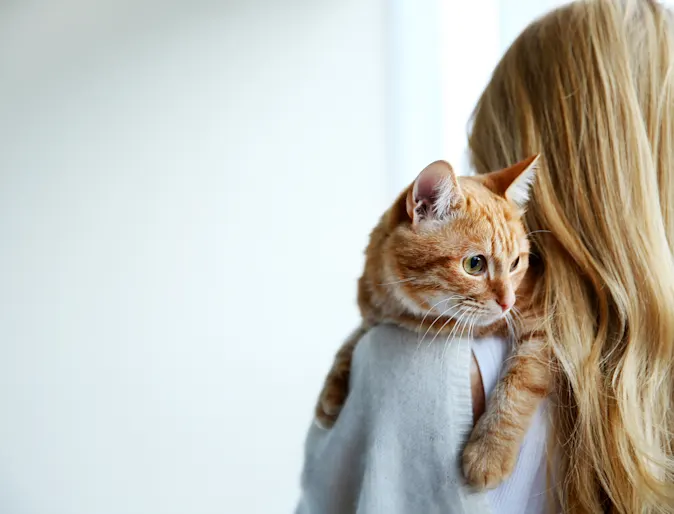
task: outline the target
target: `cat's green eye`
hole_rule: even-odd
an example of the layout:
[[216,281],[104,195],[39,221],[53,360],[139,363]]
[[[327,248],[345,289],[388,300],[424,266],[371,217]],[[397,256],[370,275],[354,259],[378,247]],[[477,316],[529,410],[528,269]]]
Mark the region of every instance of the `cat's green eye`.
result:
[[515,271],[519,265],[520,259],[518,256],[513,262],[510,269],[511,272]]
[[485,271],[487,267],[486,262],[486,258],[482,255],[477,255],[475,256],[469,256],[463,260],[463,267],[466,272],[471,275],[477,275],[481,274]]

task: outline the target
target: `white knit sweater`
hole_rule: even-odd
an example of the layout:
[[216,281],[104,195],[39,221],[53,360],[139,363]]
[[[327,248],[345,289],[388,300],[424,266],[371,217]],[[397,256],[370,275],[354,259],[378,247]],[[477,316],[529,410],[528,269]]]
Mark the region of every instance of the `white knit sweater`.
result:
[[[476,493],[464,484],[459,464],[461,451],[472,427],[472,410],[470,388],[470,340],[454,339],[449,344],[418,342],[418,335],[393,326],[379,326],[369,331],[357,345],[353,362],[349,397],[336,425],[330,430],[323,430],[314,425],[310,427],[305,446],[305,461],[302,477],[302,494],[295,514],[491,514],[541,514],[545,505],[545,423],[540,411],[524,443],[514,475],[494,492]],[[505,352],[505,341],[490,339],[476,342],[474,347],[488,395],[496,382]]]

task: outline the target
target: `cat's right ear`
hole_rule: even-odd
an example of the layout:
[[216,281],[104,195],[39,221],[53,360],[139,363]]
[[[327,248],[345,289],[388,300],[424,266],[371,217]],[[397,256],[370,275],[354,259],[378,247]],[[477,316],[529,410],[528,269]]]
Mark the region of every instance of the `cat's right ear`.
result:
[[422,171],[408,190],[406,202],[407,212],[414,226],[429,220],[441,221],[450,216],[453,211],[462,207],[465,201],[456,176],[451,166],[446,161],[434,161]]

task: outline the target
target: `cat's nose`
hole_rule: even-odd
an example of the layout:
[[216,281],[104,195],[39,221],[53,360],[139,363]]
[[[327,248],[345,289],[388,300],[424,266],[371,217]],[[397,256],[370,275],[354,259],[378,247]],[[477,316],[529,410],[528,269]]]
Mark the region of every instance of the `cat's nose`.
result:
[[501,308],[504,313],[513,307],[516,298],[514,292],[511,288],[508,287],[503,290],[496,293],[494,300]]
[[500,306],[503,312],[505,312],[509,310],[512,306],[513,304],[510,302],[499,302],[499,306]]
[[514,298],[507,298],[500,300],[498,303],[501,308],[503,312],[505,312],[512,308],[512,307],[514,303]]

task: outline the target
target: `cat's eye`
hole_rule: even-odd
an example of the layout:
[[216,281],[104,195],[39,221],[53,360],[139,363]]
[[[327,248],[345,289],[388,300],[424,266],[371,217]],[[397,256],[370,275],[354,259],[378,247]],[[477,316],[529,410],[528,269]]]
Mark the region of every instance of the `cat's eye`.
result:
[[510,269],[511,272],[515,271],[519,265],[520,261],[520,259],[518,256],[513,262]]
[[486,258],[482,255],[477,255],[466,257],[463,261],[463,267],[466,272],[471,275],[478,275],[483,273],[487,269],[486,262]]

